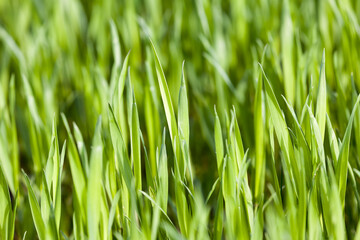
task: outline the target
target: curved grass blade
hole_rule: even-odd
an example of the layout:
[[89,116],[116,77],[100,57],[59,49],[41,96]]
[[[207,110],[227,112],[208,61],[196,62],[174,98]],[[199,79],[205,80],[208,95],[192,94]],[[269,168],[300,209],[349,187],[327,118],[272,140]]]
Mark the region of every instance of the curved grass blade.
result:
[[169,129],[172,142],[173,146],[173,148],[175,148],[174,144],[174,140],[177,135],[178,135],[177,130],[177,128],[176,119],[169,89],[166,80],[164,72],[161,65],[160,60],[157,53],[154,45],[150,38],[149,38],[155,57],[155,63],[158,80],[161,95],[164,107],[166,117]]
[[336,174],[336,178],[338,185],[340,196],[341,205],[344,209],[347,178],[347,173],[349,157],[350,140],[351,136],[352,127],[356,111],[358,110],[358,107],[360,99],[360,95],[359,95],[354,106],[349,120],[343,140],[340,149],[338,160],[335,169]]
[[264,189],[265,175],[265,171],[266,163],[264,155],[264,138],[263,134],[264,130],[263,117],[263,110],[262,82],[262,75],[260,72],[259,76],[255,94],[254,119],[255,144],[255,183],[254,198],[258,201],[263,193]]
[[323,52],[320,70],[320,76],[318,88],[317,93],[316,108],[315,117],[318,123],[320,130],[322,140],[324,141],[325,132],[326,116],[327,101],[326,88],[325,66],[325,50],[324,48]]
[[70,168],[76,195],[77,198],[80,205],[80,209],[79,210],[81,214],[83,220],[87,219],[86,218],[86,210],[85,210],[87,205],[86,202],[86,180],[75,143],[72,133],[71,133],[69,125],[66,118],[64,114],[62,112],[61,116],[68,135],[69,144],[68,149]]
[[87,219],[88,235],[89,239],[98,239],[99,230],[100,214],[101,195],[100,193],[102,190],[102,182],[103,156],[103,145],[101,137],[101,117],[99,117],[96,125],[95,132],[92,145],[92,150],[90,159],[89,176],[87,187]]
[[219,175],[221,176],[223,165],[224,150],[222,133],[220,120],[217,114],[216,107],[214,107],[215,115],[215,125],[214,129],[215,137],[215,141],[216,155],[218,171]]
[[40,240],[44,240],[47,239],[47,234],[44,221],[43,221],[41,213],[39,204],[37,200],[34,192],[32,188],[28,177],[24,171],[22,170],[25,180],[26,185],[28,190],[28,198],[35,226],[37,232]]
[[185,61],[183,61],[182,66],[182,73],[181,84],[179,92],[178,109],[178,126],[180,134],[181,135],[179,136],[184,138],[187,145],[187,146],[191,146],[189,144],[189,117],[188,102],[186,86],[185,79],[184,67]]

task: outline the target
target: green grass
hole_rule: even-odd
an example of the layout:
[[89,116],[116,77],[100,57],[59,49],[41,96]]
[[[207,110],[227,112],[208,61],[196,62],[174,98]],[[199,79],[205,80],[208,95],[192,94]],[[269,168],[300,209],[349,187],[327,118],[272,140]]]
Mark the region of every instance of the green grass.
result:
[[360,93],[360,2],[355,0],[274,0],[207,0],[189,1],[140,0],[130,1],[99,0],[89,1],[12,0],[0,2],[0,239],[276,239],[360,239]]

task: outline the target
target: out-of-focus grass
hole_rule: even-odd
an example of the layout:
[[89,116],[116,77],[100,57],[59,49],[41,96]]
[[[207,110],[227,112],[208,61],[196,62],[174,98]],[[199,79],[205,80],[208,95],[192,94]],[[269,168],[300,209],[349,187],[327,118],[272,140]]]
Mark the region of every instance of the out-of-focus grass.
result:
[[305,239],[338,239],[360,237],[360,198],[358,186],[360,179],[360,118],[358,90],[360,86],[360,18],[360,2],[355,0],[303,0],[267,0],[131,1],[36,0],[30,1],[0,1],[0,239],[167,239],[278,239],[282,238]]

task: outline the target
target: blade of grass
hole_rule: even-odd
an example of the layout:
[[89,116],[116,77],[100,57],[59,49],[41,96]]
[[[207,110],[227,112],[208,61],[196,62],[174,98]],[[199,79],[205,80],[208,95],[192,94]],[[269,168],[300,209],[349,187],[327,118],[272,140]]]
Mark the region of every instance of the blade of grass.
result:
[[336,179],[338,184],[340,196],[341,205],[344,209],[347,178],[347,172],[349,157],[350,140],[353,122],[354,120],[355,114],[358,109],[358,107],[360,99],[360,95],[359,95],[354,106],[349,120],[343,140],[340,149],[338,160],[335,169],[336,175]]
[[87,219],[88,235],[89,239],[97,239],[99,235],[100,209],[101,197],[100,193],[102,190],[102,180],[103,156],[102,158],[103,150],[103,145],[101,137],[101,117],[99,117],[96,125],[95,132],[92,145],[92,150],[90,159],[89,176],[87,187]]

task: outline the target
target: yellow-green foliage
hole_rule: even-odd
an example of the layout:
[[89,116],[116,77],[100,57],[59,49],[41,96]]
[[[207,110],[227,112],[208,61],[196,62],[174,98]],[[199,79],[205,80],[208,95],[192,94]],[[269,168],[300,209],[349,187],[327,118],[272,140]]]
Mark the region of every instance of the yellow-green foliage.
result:
[[294,239],[360,239],[360,169],[360,118],[358,90],[360,86],[360,0],[174,0],[0,0],[0,239]]

